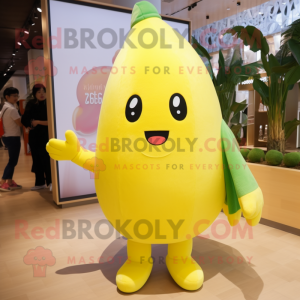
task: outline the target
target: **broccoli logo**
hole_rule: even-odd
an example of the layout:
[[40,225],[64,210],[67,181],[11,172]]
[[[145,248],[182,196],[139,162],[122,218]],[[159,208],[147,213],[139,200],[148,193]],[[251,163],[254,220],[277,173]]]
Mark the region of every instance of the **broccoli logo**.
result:
[[99,179],[99,171],[105,171],[106,169],[106,167],[102,159],[96,158],[98,157],[94,157],[92,158],[87,160],[83,166],[83,168],[90,171],[94,173],[94,174],[91,175],[91,178],[95,179]]
[[30,59],[24,70],[27,75],[32,75],[33,77],[36,82],[40,82],[46,85],[47,77],[48,76],[55,76],[57,73],[57,69],[53,64],[53,62],[49,59],[44,59],[44,56],[40,56],[35,59]]
[[46,270],[47,266],[52,266],[55,264],[56,260],[54,256],[52,255],[52,251],[41,246],[39,246],[34,249],[30,249],[24,257],[23,260],[26,265],[32,265],[33,267],[33,276],[36,277],[45,277],[46,275]]

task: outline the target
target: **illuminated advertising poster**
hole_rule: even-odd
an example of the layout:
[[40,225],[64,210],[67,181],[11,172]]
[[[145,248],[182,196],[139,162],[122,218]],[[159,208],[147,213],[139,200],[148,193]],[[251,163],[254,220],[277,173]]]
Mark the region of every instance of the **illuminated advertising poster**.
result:
[[[51,63],[54,69],[52,80],[53,90],[55,135],[57,139],[65,140],[65,132],[70,129],[74,131],[84,148],[95,151],[97,126],[106,84],[110,73],[123,72],[125,70],[117,70],[112,67],[119,50],[123,45],[126,37],[130,30],[131,10],[116,8],[81,2],[73,3],[63,1],[49,0],[50,35],[52,41],[51,52]],[[65,201],[95,196],[93,173],[67,161],[59,161],[57,167],[59,194],[60,201]],[[189,31],[189,22],[170,20],[164,18],[167,23],[188,39]]]

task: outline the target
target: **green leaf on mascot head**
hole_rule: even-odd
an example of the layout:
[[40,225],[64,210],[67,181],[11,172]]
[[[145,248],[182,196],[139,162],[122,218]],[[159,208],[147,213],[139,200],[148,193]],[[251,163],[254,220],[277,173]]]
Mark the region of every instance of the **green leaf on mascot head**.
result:
[[132,12],[131,21],[131,28],[138,23],[146,19],[155,17],[161,19],[161,17],[158,12],[154,5],[147,1],[141,1],[135,4]]

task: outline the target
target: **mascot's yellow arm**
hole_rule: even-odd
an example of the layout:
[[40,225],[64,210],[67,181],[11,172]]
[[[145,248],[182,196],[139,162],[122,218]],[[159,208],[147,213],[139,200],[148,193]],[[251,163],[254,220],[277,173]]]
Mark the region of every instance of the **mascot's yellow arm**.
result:
[[95,167],[95,153],[82,148],[74,132],[70,130],[65,132],[66,141],[55,139],[50,139],[46,146],[46,149],[49,153],[50,157],[58,161],[69,160],[82,167],[91,171],[94,171]]
[[261,189],[258,187],[257,189],[250,193],[240,198],[238,198],[241,209],[237,211],[237,212],[233,214],[229,214],[228,207],[224,202],[223,209],[223,211],[227,217],[229,222],[231,226],[235,226],[239,221],[241,216],[242,211],[243,215],[250,226],[254,226],[258,224],[261,218],[262,210],[264,204],[263,195]]

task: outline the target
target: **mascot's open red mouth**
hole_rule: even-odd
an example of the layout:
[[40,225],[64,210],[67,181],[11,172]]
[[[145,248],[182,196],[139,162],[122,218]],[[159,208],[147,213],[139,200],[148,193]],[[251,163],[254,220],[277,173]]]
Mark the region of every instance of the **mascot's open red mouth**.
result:
[[145,136],[148,142],[153,145],[161,145],[167,141],[169,135],[169,131],[145,131]]

